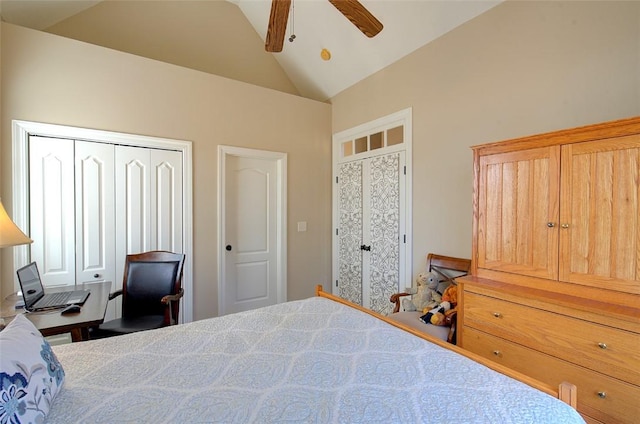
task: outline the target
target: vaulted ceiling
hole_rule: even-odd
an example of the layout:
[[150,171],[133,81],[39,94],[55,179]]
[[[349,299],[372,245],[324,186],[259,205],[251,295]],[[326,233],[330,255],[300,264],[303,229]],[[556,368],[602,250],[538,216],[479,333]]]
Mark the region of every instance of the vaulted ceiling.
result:
[[[293,42],[286,41],[281,53],[264,53],[264,45],[271,5],[271,0],[227,0],[239,9],[250,27],[255,30],[254,55],[271,55],[295,89],[282,90],[324,102],[354,84],[497,5],[504,0],[359,0],[385,26],[381,33],[373,38],[367,38],[327,0],[293,0],[286,35],[296,34]],[[110,2],[147,8],[146,19],[152,19],[153,12],[168,1],[110,0],[27,0],[0,0],[0,13],[4,21],[40,30],[49,30],[71,17],[80,17]],[[243,76],[241,60],[238,67],[225,73],[206,69],[202,70],[277,89],[273,84],[261,83],[260,78]],[[225,46],[232,48],[236,40],[232,30],[225,28],[224,33],[215,37],[222,38]],[[212,35],[198,35],[197,31],[205,31],[204,26],[192,25],[187,28],[193,40],[201,40]],[[170,0],[177,7],[186,7],[199,3],[200,11],[205,4],[188,0]],[[323,48],[331,53],[331,60],[323,60],[320,54]],[[180,63],[180,58],[169,62],[189,67],[189,63]],[[111,31],[117,32],[120,28],[116,25],[110,25]],[[184,43],[189,43],[182,35],[179,39]],[[224,0],[205,0],[209,2],[219,2]],[[249,54],[245,47],[242,54]],[[133,53],[144,55],[140,50]]]

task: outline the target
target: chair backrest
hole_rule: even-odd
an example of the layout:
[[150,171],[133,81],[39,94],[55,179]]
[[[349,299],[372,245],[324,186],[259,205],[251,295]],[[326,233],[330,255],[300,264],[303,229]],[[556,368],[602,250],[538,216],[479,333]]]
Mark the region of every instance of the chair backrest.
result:
[[471,260],[434,254],[430,252],[427,256],[427,271],[434,272],[439,275],[441,283],[437,289],[440,293],[451,283],[454,278],[460,277],[466,275],[470,272],[471,264]]
[[[122,313],[123,317],[130,318],[146,315],[165,315],[165,325],[169,325],[171,321],[168,307],[160,301],[166,295],[174,295],[181,290],[183,267],[185,255],[164,251],[151,251],[143,253],[127,255],[125,263],[122,292],[123,298]],[[172,305],[171,312],[174,322],[177,322],[179,313],[179,300]]]

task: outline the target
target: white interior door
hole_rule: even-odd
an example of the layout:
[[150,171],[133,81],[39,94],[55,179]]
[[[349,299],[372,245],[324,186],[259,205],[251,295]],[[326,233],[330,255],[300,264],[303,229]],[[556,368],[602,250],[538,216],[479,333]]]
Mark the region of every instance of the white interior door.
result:
[[80,141],[75,141],[75,181],[76,191],[75,196],[76,220],[75,224],[76,244],[76,276],[75,281],[79,283],[95,281],[114,281],[114,253],[115,241],[113,236],[115,232],[114,203],[113,199],[114,193],[114,150],[113,145]]
[[220,302],[220,314],[239,312],[275,304],[286,300],[285,292],[286,282],[284,276],[284,242],[286,238],[284,223],[284,196],[285,190],[283,175],[283,154],[276,156],[270,153],[243,150],[238,154],[226,154],[222,151],[223,161],[222,196],[222,230],[220,248],[222,252],[219,290]]
[[[120,230],[117,237],[116,250],[117,269],[121,270],[124,266],[125,254],[145,252],[151,249],[151,225],[149,209],[150,201],[150,157],[147,149],[135,147],[121,146],[116,146],[115,155],[115,185],[118,189],[115,192],[116,227]],[[120,278],[119,287],[123,283]],[[122,275],[122,271],[118,272]]]
[[[151,227],[149,210],[150,198],[150,157],[147,149],[127,146],[115,146],[115,216],[117,232],[115,234],[115,278],[112,285],[113,291],[122,289],[124,267],[126,255],[132,253],[140,253],[151,249],[150,239]],[[107,318],[121,317],[122,312],[122,300],[120,296],[108,303]]]
[[[182,178],[182,152],[127,146],[115,146],[115,185],[116,249],[114,289],[121,289],[126,255],[153,250],[166,250],[178,253],[183,253],[182,209],[183,205]],[[114,316],[121,316],[121,300],[109,303],[114,305]]]
[[35,241],[30,245],[31,259],[37,263],[44,286],[67,285],[75,283],[76,279],[75,253],[74,176],[74,140],[32,136],[29,140],[29,171],[30,237]]
[[151,244],[154,250],[165,250],[177,253],[183,253],[183,218],[182,214],[183,208],[183,181],[182,152],[156,149],[148,149],[150,156],[150,163],[152,171],[150,178],[151,230]]
[[[177,253],[183,253],[183,182],[182,153],[177,151],[171,151],[155,149],[148,149],[150,154],[151,174],[150,189],[151,221],[151,245],[153,250],[165,250]],[[180,305],[179,314],[179,322],[184,322],[184,305]]]

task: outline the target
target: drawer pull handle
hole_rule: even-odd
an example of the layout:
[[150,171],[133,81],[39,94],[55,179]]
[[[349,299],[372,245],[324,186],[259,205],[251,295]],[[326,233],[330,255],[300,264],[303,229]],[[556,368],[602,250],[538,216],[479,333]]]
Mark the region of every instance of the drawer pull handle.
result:
[[603,399],[606,398],[607,395],[606,392],[602,391],[598,391],[600,392],[597,392],[597,394],[599,397]]
[[598,346],[602,349],[604,350],[608,348],[607,344],[605,343],[600,342],[599,344],[598,342]]
[[566,229],[570,228],[569,227],[569,224],[568,224],[564,223],[566,224],[561,224],[561,228]]
[[498,312],[493,312],[493,316],[497,318],[501,318],[502,316],[502,314]]
[[555,227],[555,223],[553,222],[548,222],[547,225],[547,227],[551,228]]
[[501,351],[497,350],[496,350],[492,352],[494,356],[501,357],[502,355]]

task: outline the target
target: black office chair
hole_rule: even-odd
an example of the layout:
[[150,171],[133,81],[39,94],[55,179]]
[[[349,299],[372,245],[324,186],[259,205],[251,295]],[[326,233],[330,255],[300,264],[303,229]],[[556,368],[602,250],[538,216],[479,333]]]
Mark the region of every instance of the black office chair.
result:
[[179,303],[184,293],[181,285],[185,255],[164,251],[152,251],[138,254],[127,255],[125,265],[122,289],[109,295],[109,301],[122,294],[122,318],[111,320],[91,329],[89,335],[91,339],[108,337],[164,327],[178,323],[179,309]]

